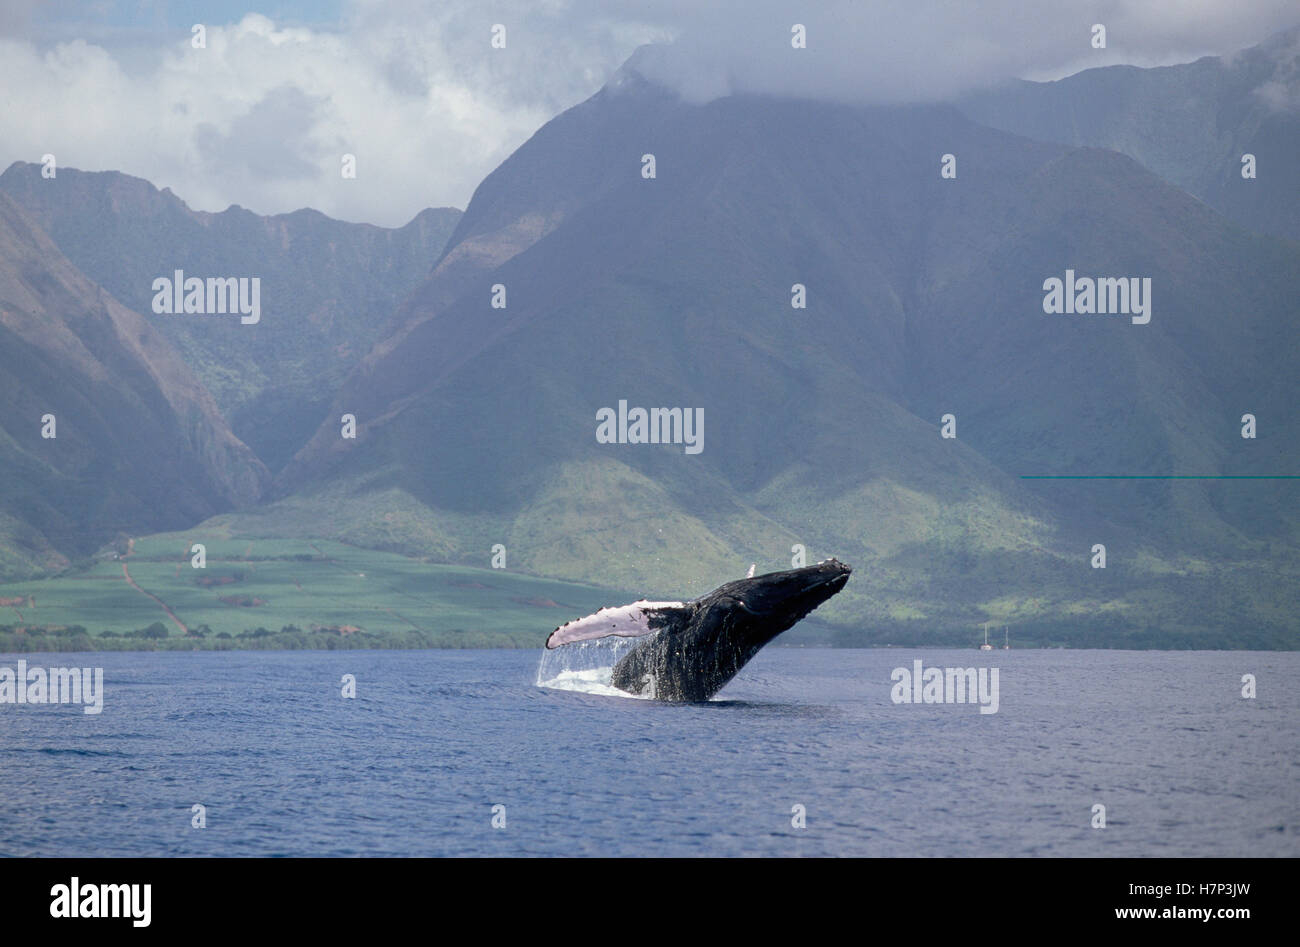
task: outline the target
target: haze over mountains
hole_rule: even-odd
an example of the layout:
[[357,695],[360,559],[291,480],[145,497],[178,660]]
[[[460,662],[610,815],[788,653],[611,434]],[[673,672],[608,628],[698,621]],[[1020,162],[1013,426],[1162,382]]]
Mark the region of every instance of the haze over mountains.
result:
[[[57,187],[30,164],[0,177],[36,245],[46,230],[66,258],[55,269],[77,267],[183,355],[200,427],[170,434],[164,411],[156,445],[127,444],[106,433],[98,452],[153,457],[175,442],[205,458],[220,443],[224,463],[193,491],[135,530],[179,528],[216,513],[204,527],[231,536],[326,537],[443,561],[486,565],[494,543],[505,545],[511,569],[664,595],[696,594],[745,570],[788,568],[793,545],[855,564],[854,581],[827,612],[847,643],[963,640],[977,621],[1000,620],[1078,644],[1157,642],[1294,646],[1299,527],[1294,481],[1032,481],[1024,475],[1270,475],[1299,473],[1295,319],[1300,280],[1294,153],[1296,74],[1278,76],[1290,39],[1245,54],[1163,70],[1096,70],[1050,85],[1023,84],[950,106],[858,107],[744,95],[693,106],[641,77],[634,60],[590,100],[556,117],[481,183],[465,213],[427,211],[397,232],[338,223],[308,211],[266,219],[238,209],[203,216],[138,179],[59,170]],[[193,275],[263,275],[263,323],[149,313],[150,282],[178,267]],[[1151,279],[1151,322],[1135,325],[1127,315],[1045,314],[1043,282],[1077,276]],[[598,443],[597,411],[628,405],[704,410],[703,446]],[[36,432],[33,395],[5,395],[5,430]],[[1283,93],[1226,127],[1262,83],[1277,81]],[[0,263],[13,286],[49,283],[30,268]],[[1261,153],[1259,180],[1241,180],[1239,148]],[[5,494],[14,532],[41,525]],[[1206,127],[1221,129],[1211,148],[1186,147]],[[106,295],[81,276],[78,304]],[[1107,545],[1107,569],[1090,567],[1093,544]],[[356,415],[358,438],[340,437],[342,415]],[[1258,437],[1240,437],[1244,413],[1258,418]],[[791,308],[793,284],[806,286],[807,309]],[[14,321],[17,297],[5,289],[0,312]],[[955,415],[957,438],[940,438],[943,415]],[[955,156],[956,179],[940,177],[942,155]],[[643,155],[654,154],[656,176],[643,177]],[[102,425],[147,423],[126,413]]]

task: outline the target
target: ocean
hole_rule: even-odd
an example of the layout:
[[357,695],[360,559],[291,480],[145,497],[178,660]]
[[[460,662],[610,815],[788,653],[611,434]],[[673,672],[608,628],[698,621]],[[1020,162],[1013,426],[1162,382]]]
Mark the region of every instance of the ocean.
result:
[[[540,677],[563,686],[539,687],[539,651],[191,652],[0,655],[0,667],[103,667],[103,712],[87,715],[79,705],[0,704],[0,854],[8,856],[587,856],[1300,856],[1300,653],[1023,650],[812,649],[768,647],[708,704],[672,705],[609,695],[593,671],[547,665]],[[979,703],[897,703],[896,669],[913,670],[917,659],[926,667],[998,669],[998,710],[982,713]],[[1256,697],[1243,698],[1243,675],[1254,675]],[[355,698],[342,697],[347,674],[355,680]]]

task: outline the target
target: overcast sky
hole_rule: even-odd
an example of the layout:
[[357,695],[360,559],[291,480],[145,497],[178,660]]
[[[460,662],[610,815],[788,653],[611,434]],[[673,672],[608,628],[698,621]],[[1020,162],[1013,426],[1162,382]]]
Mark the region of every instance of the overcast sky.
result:
[[[344,219],[399,226],[425,206],[465,206],[478,182],[550,117],[594,93],[640,44],[672,43],[647,60],[646,70],[695,101],[739,90],[867,102],[941,99],[1006,77],[1054,78],[1099,64],[1170,64],[1246,47],[1300,21],[1294,0],[1068,0],[926,3],[916,0],[786,0],[272,0],[268,3],[143,0],[0,0],[0,167],[54,153],[62,167],[123,171],[169,187],[196,209],[221,210],[233,202],[265,214],[310,206]],[[343,180],[338,170],[344,152],[357,155],[357,180]],[[1092,49],[1090,27],[1098,22],[1107,28],[1107,50]],[[807,26],[807,50],[791,50],[793,23]],[[206,49],[191,47],[191,26],[206,26]],[[491,28],[506,26],[506,49],[491,49]]]

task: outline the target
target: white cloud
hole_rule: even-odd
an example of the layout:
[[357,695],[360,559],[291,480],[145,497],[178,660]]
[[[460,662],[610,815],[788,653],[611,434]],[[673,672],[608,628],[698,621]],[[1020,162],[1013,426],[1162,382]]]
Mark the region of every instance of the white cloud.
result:
[[[807,4],[770,0],[718,0],[682,11],[679,41],[646,57],[641,72],[694,98],[709,98],[728,91],[773,94],[853,102],[890,103],[942,100],[1006,78],[1055,79],[1087,68],[1120,64],[1150,66],[1186,62],[1207,54],[1225,54],[1300,22],[1293,0],[1239,0],[1230,5],[1214,0],[1061,0],[1027,3],[1022,0],[926,2],[919,0],[836,0]],[[791,48],[791,28],[796,22],[806,27],[806,49]],[[1093,24],[1106,28],[1106,48],[1092,48]]]
[[[282,27],[254,13],[231,25],[207,24],[206,49],[192,49],[188,31],[158,52],[150,68],[129,70],[107,49],[76,39],[41,50],[24,39],[0,38],[0,169],[15,160],[39,161],[44,153],[54,153],[60,166],[123,171],[171,188],[196,209],[221,210],[233,202],[267,214],[310,206],[340,218],[400,226],[425,206],[464,206],[481,178],[555,113],[594,92],[630,49],[654,34],[628,35],[604,48],[596,45],[576,77],[547,77],[542,51],[516,52],[524,37],[510,34],[506,51],[488,48],[490,18],[451,34],[430,20],[418,28],[389,7],[373,17],[363,9],[347,33]],[[344,153],[357,155],[357,179],[342,180],[339,167]]]
[[[922,4],[914,0],[840,0],[810,4],[748,0],[354,0],[338,29],[282,25],[254,13],[233,24],[207,23],[207,49],[192,49],[188,29],[156,46],[157,24],[133,33],[115,24],[102,46],[74,37],[38,45],[13,26],[0,39],[0,166],[53,152],[62,166],[123,171],[171,188],[195,208],[218,211],[233,202],[267,214],[310,206],[336,217],[398,226],[426,206],[465,205],[480,180],[554,114],[592,94],[640,44],[674,38],[676,44],[645,56],[643,70],[697,100],[740,90],[869,102],[935,99],[1007,76],[1058,76],[1092,64],[1174,62],[1250,44],[1294,21],[1293,0],[1239,0],[1230,6],[1208,0],[1063,0],[1049,5],[1006,0]],[[1091,23],[1107,24],[1108,50],[1089,49]],[[343,180],[338,171],[343,153],[357,155],[358,179]],[[790,25],[807,25],[808,50],[790,49]],[[507,27],[507,49],[494,51],[488,43],[493,22]]]

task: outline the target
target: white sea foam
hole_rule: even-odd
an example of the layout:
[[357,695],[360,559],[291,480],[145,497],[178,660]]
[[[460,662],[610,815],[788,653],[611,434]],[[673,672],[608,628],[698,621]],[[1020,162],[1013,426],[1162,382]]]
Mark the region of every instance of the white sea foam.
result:
[[614,667],[620,659],[647,639],[643,638],[632,639],[612,636],[605,638],[576,642],[543,651],[537,674],[536,684],[540,687],[617,697],[643,699],[614,687],[610,683]]

